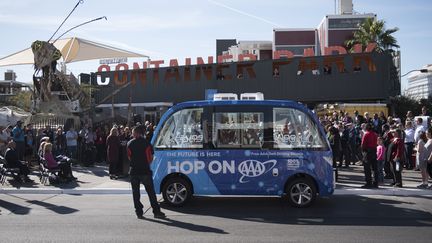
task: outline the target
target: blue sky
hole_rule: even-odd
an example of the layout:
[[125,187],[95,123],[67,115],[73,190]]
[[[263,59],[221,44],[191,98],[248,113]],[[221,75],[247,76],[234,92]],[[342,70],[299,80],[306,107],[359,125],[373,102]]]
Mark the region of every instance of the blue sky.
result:
[[[234,38],[241,40],[272,40],[272,29],[276,27],[297,28],[315,28],[326,14],[333,14],[335,10],[335,0],[310,0],[306,1],[280,0],[259,1],[255,0],[188,0],[176,1],[160,0],[156,1],[140,0],[84,0],[63,27],[63,31],[85,21],[102,16],[107,16],[108,21],[95,22],[77,29],[65,36],[75,36],[101,42],[148,55],[153,59],[162,59],[167,60],[178,57],[181,65],[185,57],[191,57],[215,55],[215,39]],[[355,11],[359,13],[376,13],[379,19],[385,19],[388,28],[399,27],[400,29],[395,35],[401,48],[402,58],[402,74],[432,63],[432,32],[431,28],[432,18],[432,0],[353,0]],[[0,58],[28,47],[35,40],[47,40],[77,2],[76,0],[17,0],[13,1],[1,0],[0,5]],[[32,65],[0,67],[0,79],[3,79],[3,72],[7,69],[16,70],[19,81],[30,82],[33,71]],[[97,71],[98,60],[80,63],[70,64],[67,68],[76,73]],[[403,85],[407,82],[403,78]]]

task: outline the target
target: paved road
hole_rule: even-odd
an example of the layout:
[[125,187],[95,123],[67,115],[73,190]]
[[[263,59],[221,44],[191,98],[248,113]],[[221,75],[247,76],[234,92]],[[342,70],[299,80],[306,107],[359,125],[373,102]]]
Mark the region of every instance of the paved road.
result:
[[[145,220],[138,220],[133,215],[131,195],[32,195],[26,194],[12,195],[2,194],[0,198],[0,242],[7,242],[179,242],[393,242],[429,242],[432,237],[432,196],[399,197],[371,195],[367,196],[345,195],[337,195],[327,199],[319,199],[313,207],[306,209],[297,209],[289,207],[283,199],[271,198],[196,198],[184,208],[168,208],[163,205],[164,209],[168,216],[167,220],[157,220],[152,217],[151,210],[147,211]],[[148,204],[147,198],[143,197],[146,206]]]

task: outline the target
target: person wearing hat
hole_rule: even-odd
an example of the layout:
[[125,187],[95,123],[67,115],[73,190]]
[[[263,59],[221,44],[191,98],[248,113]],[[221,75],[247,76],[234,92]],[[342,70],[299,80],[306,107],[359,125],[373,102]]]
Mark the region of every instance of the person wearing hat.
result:
[[24,156],[25,148],[25,136],[24,131],[22,128],[22,123],[21,121],[17,121],[16,126],[13,128],[12,133],[12,138],[16,145],[16,150],[18,157],[19,160],[23,160]]

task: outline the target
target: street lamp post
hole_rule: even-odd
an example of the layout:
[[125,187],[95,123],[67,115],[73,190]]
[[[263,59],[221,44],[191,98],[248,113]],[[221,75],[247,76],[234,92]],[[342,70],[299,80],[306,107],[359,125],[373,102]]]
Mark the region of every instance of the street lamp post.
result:
[[425,73],[432,72],[431,70],[427,69],[415,69],[417,70],[412,70],[400,76],[403,77],[413,72],[418,71],[422,73]]

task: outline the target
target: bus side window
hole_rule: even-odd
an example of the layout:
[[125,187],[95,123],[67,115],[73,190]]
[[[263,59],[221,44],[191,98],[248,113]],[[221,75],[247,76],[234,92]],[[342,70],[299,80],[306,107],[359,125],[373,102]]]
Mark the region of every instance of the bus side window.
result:
[[274,148],[279,149],[295,149],[318,148],[325,148],[326,145],[319,132],[318,127],[308,115],[298,110],[290,108],[273,108],[273,134]]
[[243,134],[243,144],[242,142],[243,147],[262,147],[263,143],[264,129],[264,124],[263,113],[242,113]]
[[156,141],[156,148],[179,148],[183,149],[192,148],[192,149],[203,148],[203,139],[202,118],[203,108],[194,108],[192,109],[185,109],[177,112],[172,115],[168,118],[163,127]]
[[215,148],[261,148],[263,144],[264,128],[264,119],[263,113],[255,112],[247,112],[243,113],[235,112],[222,112],[213,114],[213,144]]

